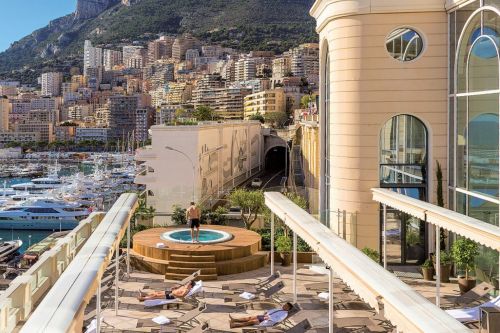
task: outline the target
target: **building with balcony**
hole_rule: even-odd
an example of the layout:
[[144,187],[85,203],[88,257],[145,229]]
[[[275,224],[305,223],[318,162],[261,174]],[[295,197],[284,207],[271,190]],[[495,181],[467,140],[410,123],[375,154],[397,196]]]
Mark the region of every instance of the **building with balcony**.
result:
[[244,116],[247,120],[250,116],[257,114],[266,115],[264,114],[275,112],[286,113],[286,97],[283,89],[275,89],[273,90],[267,90],[248,95],[245,97],[244,106]]

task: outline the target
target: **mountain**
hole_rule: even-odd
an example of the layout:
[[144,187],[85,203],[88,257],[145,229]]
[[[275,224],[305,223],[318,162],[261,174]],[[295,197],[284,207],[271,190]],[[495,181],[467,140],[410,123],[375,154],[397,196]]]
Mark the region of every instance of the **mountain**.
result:
[[113,47],[120,44],[153,39],[158,33],[175,34],[189,33],[209,43],[217,43],[244,51],[253,50],[271,50],[281,52],[301,43],[316,41],[315,22],[307,13],[315,0],[132,0],[78,0],[75,13],[53,20],[45,27],[40,29],[12,44],[10,48],[0,54],[0,78],[20,79],[27,83],[34,81],[40,72],[47,70],[66,70],[73,66],[80,66],[84,39],[89,39],[94,43]]

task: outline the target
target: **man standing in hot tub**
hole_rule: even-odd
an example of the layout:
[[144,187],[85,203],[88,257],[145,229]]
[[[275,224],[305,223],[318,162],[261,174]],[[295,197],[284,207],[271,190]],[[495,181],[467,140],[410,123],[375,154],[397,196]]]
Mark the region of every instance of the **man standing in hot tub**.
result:
[[200,217],[201,213],[199,208],[196,206],[195,202],[191,202],[189,207],[187,208],[186,212],[186,216],[188,225],[191,229],[191,233],[192,243],[199,242]]

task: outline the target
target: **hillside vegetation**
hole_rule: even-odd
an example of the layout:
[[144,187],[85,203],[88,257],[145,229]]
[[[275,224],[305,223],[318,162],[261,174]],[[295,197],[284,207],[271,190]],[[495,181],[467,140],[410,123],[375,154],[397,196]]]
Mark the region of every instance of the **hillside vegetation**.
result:
[[176,34],[189,33],[203,40],[246,51],[251,50],[271,50],[281,52],[301,43],[316,41],[317,36],[314,30],[314,20],[307,14],[314,0],[143,0],[130,7],[115,5],[94,18],[85,20],[76,20],[72,14],[53,21],[47,26],[34,32],[30,35],[15,43],[6,51],[0,54],[0,78],[13,78],[35,76],[38,72],[48,69],[66,68],[76,64],[82,56],[83,40],[90,39],[96,44],[113,45],[135,41],[143,41],[154,38],[157,33]]

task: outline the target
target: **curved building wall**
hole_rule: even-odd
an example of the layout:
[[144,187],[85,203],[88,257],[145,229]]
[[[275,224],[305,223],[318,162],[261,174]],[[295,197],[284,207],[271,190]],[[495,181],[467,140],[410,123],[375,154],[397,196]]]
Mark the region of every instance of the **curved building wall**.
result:
[[[434,188],[435,160],[440,162],[446,176],[447,144],[447,73],[448,67],[447,44],[447,18],[443,1],[425,1],[429,3],[441,2],[441,11],[436,11],[437,6],[430,8],[435,11],[408,12],[411,8],[398,13],[372,13],[364,10],[362,15],[350,12],[343,15],[338,11],[328,10],[328,4],[337,5],[343,1],[317,1],[311,12],[318,20],[318,28],[322,51],[328,46],[330,83],[329,120],[328,129],[322,128],[322,134],[328,132],[328,138],[323,139],[322,145],[329,145],[329,165],[331,180],[329,196],[330,225],[332,229],[338,230],[342,223],[336,213],[338,209],[347,211],[347,230],[339,230],[359,248],[368,247],[378,249],[380,230],[379,205],[372,201],[371,188],[380,186],[379,174],[380,132],[385,122],[398,114],[410,114],[421,120],[427,127],[429,135],[428,181]],[[391,57],[385,47],[385,37],[397,27],[411,27],[423,37],[424,49],[419,58],[409,62],[401,62]],[[321,52],[321,87],[325,86],[325,52]],[[435,189],[428,188],[429,201],[435,202]],[[324,88],[320,104],[324,107]],[[323,184],[323,198],[325,189]]]

